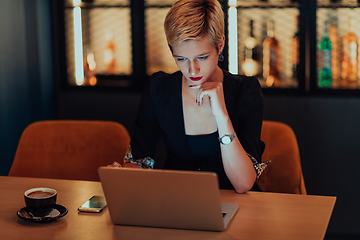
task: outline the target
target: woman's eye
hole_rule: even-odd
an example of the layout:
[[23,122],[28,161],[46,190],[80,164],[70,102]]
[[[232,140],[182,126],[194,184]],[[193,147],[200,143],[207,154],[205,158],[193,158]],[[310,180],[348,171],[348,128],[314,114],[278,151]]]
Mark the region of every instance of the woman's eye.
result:
[[197,58],[200,60],[205,60],[209,57],[207,56],[202,56]]
[[185,61],[187,59],[185,58],[177,58],[177,61]]

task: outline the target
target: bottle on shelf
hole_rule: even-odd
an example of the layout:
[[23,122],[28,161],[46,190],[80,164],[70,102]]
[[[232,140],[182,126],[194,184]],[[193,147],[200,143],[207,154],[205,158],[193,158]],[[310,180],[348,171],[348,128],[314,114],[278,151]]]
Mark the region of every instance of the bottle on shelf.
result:
[[332,24],[329,24],[329,29],[328,27],[329,34],[329,38],[331,42],[332,46],[331,53],[331,58],[332,84],[332,88],[337,89],[335,88],[339,88],[340,83],[338,82],[342,79],[340,79],[341,69],[339,68],[339,64],[341,61],[341,57],[339,57],[339,50],[338,50],[340,43],[339,45],[338,38],[338,28],[336,23],[336,19],[333,19]]
[[111,75],[111,74],[115,74],[116,61],[115,58],[115,49],[116,49],[114,40],[113,35],[114,34],[110,31],[108,32],[107,32],[105,37],[106,41],[106,45],[104,53],[105,71],[105,73]]
[[242,64],[242,69],[245,75],[248,76],[255,76],[259,74],[259,65],[257,41],[256,40],[253,33],[253,20],[250,20],[250,32],[249,37],[246,38],[244,44],[245,42],[244,55],[244,61]]
[[292,77],[293,79],[297,79],[298,78],[298,74],[299,56],[299,14],[297,17],[297,30],[292,39]]
[[280,55],[280,49],[279,42],[276,38],[274,34],[275,27],[273,20],[267,20],[267,36],[263,43],[263,76],[265,83],[267,87],[280,87],[281,84],[280,79],[280,66],[281,62]]
[[319,86],[322,87],[331,87],[332,85],[332,70],[331,72],[332,64],[331,58],[332,50],[332,44],[329,38],[329,28],[328,23],[329,22],[325,21],[325,29],[322,40],[321,39],[320,45],[320,49],[322,53],[322,68],[320,72],[320,77]]
[[358,38],[354,32],[354,28],[355,20],[353,17],[349,17],[349,30],[347,34],[343,37],[342,41],[343,45],[342,66],[341,74],[342,80],[342,88],[358,88]]

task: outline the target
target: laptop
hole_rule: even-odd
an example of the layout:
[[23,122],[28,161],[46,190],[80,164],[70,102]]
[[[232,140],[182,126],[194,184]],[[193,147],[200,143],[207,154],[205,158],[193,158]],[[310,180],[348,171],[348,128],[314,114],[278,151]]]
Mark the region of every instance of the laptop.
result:
[[172,228],[217,231],[224,231],[235,214],[239,205],[232,203],[221,203],[218,181],[216,173],[208,172],[163,170],[154,170],[127,168],[99,167],[98,172],[108,206],[111,219],[114,224],[138,226]]

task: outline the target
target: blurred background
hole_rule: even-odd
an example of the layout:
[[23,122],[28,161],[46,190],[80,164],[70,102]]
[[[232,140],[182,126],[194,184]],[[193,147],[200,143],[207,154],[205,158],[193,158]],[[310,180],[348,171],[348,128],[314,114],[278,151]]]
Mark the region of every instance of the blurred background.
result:
[[[257,76],[262,86],[265,99],[264,119],[285,122],[293,128],[298,139],[305,183],[308,194],[336,196],[337,200],[327,233],[326,239],[360,239],[360,190],[358,186],[360,179],[358,172],[360,151],[360,122],[359,45],[360,29],[358,25],[360,10],[358,1],[348,0],[336,1],[316,0],[246,0],[230,1],[221,0],[226,17],[226,47],[224,51],[225,59],[218,65],[232,73]],[[74,0],[0,0],[0,175],[8,175],[21,133],[27,125],[37,120],[58,119],[79,119],[112,120],[122,123],[131,133],[142,90],[151,74],[157,71],[173,72],[177,69],[167,45],[162,25],[166,13],[174,1],[170,0]]]

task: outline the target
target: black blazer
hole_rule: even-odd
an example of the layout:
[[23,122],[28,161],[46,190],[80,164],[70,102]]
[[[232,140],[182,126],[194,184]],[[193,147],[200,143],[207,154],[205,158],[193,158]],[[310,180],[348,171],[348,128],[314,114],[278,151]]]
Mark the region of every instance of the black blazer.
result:
[[[197,170],[196,160],[192,158],[190,151],[187,144],[183,115],[182,100],[182,73],[179,71],[172,74],[168,74],[163,72],[158,72],[152,75],[149,85],[145,89],[142,96],[137,117],[134,124],[131,145],[134,159],[139,159],[147,157],[154,158],[156,148],[161,136],[166,146],[168,155],[165,162],[165,169],[192,170]],[[223,70],[224,75],[223,86],[226,107],[235,130],[242,145],[247,152],[260,162],[264,147],[264,143],[260,140],[260,136],[263,117],[263,97],[260,85],[256,77],[237,76],[233,75],[228,72]],[[221,155],[217,154],[201,167],[201,170],[217,172],[221,189],[234,189],[232,185],[226,176],[222,163]]]

